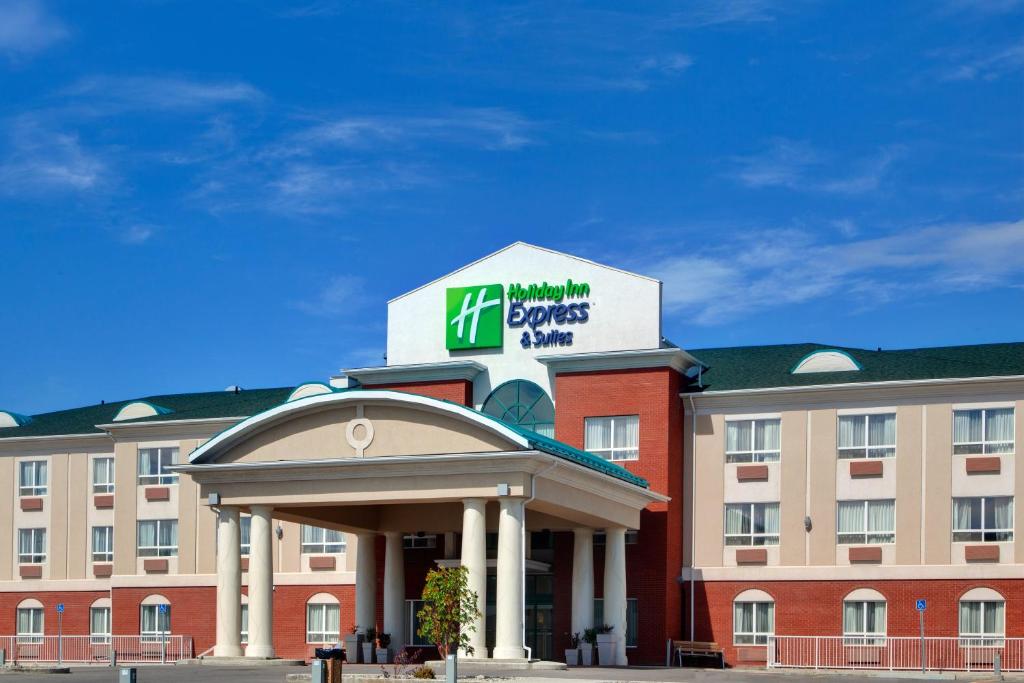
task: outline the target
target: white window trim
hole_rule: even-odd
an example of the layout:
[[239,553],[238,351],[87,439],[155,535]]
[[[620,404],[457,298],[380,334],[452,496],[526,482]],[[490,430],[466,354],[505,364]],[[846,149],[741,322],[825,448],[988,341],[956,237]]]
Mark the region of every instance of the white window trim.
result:
[[[109,525],[97,525],[90,528],[90,541],[93,545],[91,552],[92,562],[112,562],[114,547],[113,527]],[[95,546],[95,530],[104,528],[105,532],[107,550],[99,552]],[[98,555],[103,556],[98,558]]]
[[[33,460],[23,460],[18,463],[19,497],[42,497],[48,494],[49,472],[48,461],[44,459],[35,459]],[[22,481],[21,477],[24,465],[31,465],[32,477],[32,484],[27,484]],[[43,484],[39,484],[39,469],[45,469],[47,482]]]
[[[593,416],[585,417],[584,422],[584,434],[586,434],[586,422],[590,420],[609,420],[611,425],[610,442],[613,445],[607,448],[585,448],[585,450],[605,459],[611,462],[619,462],[638,461],[640,458],[639,449],[639,414],[623,414],[625,415],[603,416]],[[617,419],[637,417],[637,431],[638,441],[635,447],[631,446],[614,446]],[[635,455],[622,456],[621,453],[635,451]]]
[[[165,524],[175,523],[175,527],[177,527],[177,519],[162,519],[158,520],[137,520],[137,557],[176,557],[178,553],[177,537],[174,546],[167,546],[159,545],[160,531],[161,527]],[[156,523],[157,529],[155,536],[157,540],[157,545],[151,546],[143,546],[139,544],[139,532],[141,528],[140,524]],[[156,554],[143,553],[144,550],[155,550]],[[160,552],[165,549],[169,552]],[[177,535],[177,528],[176,529],[175,538]]]
[[[17,548],[18,564],[30,564],[41,565],[46,563],[48,555],[47,538],[46,527],[41,527],[37,528],[18,528]],[[41,535],[43,540],[42,544],[43,550],[41,554],[31,552],[26,554],[21,552],[21,536],[23,532],[29,532],[32,537],[31,547],[35,547],[35,535]]]
[[[1012,543],[1015,535],[1013,526],[1006,528],[985,528],[985,508],[990,500],[996,498],[1009,498],[1014,509],[1014,514],[1010,515],[1011,525],[1014,520],[1016,501],[1014,495],[993,495],[991,496],[954,496],[951,503],[952,515],[951,523],[953,543],[989,543],[993,544],[1004,543]],[[980,527],[968,529],[956,529],[957,524],[955,505],[957,500],[972,500],[981,499]],[[988,541],[983,538],[986,533],[1007,533],[1011,534],[1009,539]],[[982,538],[978,540],[958,540],[955,535],[959,533],[980,533]]]
[[414,534],[407,534],[403,536],[403,549],[431,549],[436,548],[437,538],[437,534],[425,534],[421,536]]
[[[1014,455],[1016,450],[1016,415],[1015,406],[1011,405],[1007,406],[988,406],[976,408],[955,408],[951,413],[951,419],[955,425],[956,412],[980,411],[982,415],[981,441],[959,442],[955,441],[955,426],[954,430],[954,439],[952,445],[953,456],[965,457],[988,456],[998,457]],[[1012,433],[1010,440],[994,441],[986,440],[987,414],[990,410],[1002,410],[1005,409],[1012,409],[1014,418],[1011,422]],[[985,453],[985,447],[994,444],[1006,444],[1010,444],[1010,451],[1003,453]],[[957,446],[977,446],[981,449],[976,452],[956,453]]]
[[[864,500],[847,500],[837,501],[836,508],[836,534],[837,545],[894,545],[896,540],[896,522],[895,499],[868,499]],[[843,503],[863,503],[864,532],[843,532],[839,530],[839,506]],[[885,502],[892,500],[894,509],[892,530],[883,532],[869,530],[868,525],[870,503]],[[867,540],[870,535],[892,535],[892,540],[879,542]],[[849,541],[841,539],[844,535],[849,536],[862,535],[865,541]]]
[[[859,599],[843,600],[844,617],[843,629],[844,645],[848,647],[867,647],[884,646],[887,638],[888,606],[886,600],[865,600]],[[873,605],[879,603],[885,604],[885,612],[884,623],[881,631],[867,631],[866,626],[868,612],[867,605]],[[847,605],[852,603],[862,605],[860,630],[852,632],[845,631],[845,610]],[[850,642],[852,640],[861,642]]]
[[[988,599],[984,600],[962,599],[958,602],[958,610],[957,614],[959,647],[979,648],[983,647],[992,648],[1000,648],[1005,646],[1006,608],[1005,599]],[[983,631],[977,634],[965,634],[959,631],[960,613],[963,603],[980,603],[982,611],[980,622],[984,629],[984,613],[988,606],[999,602],[1003,607],[1003,630],[998,633],[987,633]],[[983,641],[978,645],[971,641]]]
[[[90,638],[90,643],[95,645],[110,644],[112,639],[112,608],[109,606],[91,606],[89,612]],[[106,615],[105,619],[106,631],[102,633],[93,631],[93,611],[104,611]]]
[[[726,440],[725,459],[726,464],[756,464],[781,462],[781,416],[770,417],[748,418],[738,419],[730,416],[725,422],[725,432],[724,436]],[[775,419],[779,424],[779,448],[775,450],[758,450],[754,449],[755,443],[756,423]],[[728,431],[730,423],[738,423],[742,422],[751,422],[751,450],[729,451],[727,446],[728,442]],[[730,460],[730,456],[738,456],[750,454],[750,460]],[[765,454],[769,455],[774,454],[774,459],[764,459]],[[760,454],[761,459],[757,459]]]
[[[45,631],[45,610],[41,607],[18,607],[16,610],[16,642],[19,644],[39,644],[43,642]],[[24,632],[18,630],[19,613],[23,611],[29,611],[33,613],[38,613],[38,631]],[[32,626],[36,626],[36,620],[31,618]]]
[[[162,641],[164,635],[170,636],[172,634],[171,613],[171,606],[169,603],[153,604],[149,604],[143,603],[140,607],[140,639],[144,642],[158,642]],[[157,628],[156,630],[142,630],[145,623],[144,613],[149,609],[155,610],[156,617],[155,621]],[[165,630],[160,629],[160,623],[162,615],[160,613],[161,604],[167,606],[166,618],[167,622]]]
[[[780,545],[781,527],[778,533],[757,533],[753,531],[754,507],[759,505],[763,506],[774,505],[779,507],[781,515],[781,506],[779,502],[773,501],[766,501],[762,502],[747,502],[725,503],[723,510],[723,530],[724,538],[723,542],[726,547],[767,547],[776,546]],[[742,533],[736,533],[732,534],[725,532],[727,511],[729,506],[745,506],[749,507],[751,522],[751,532],[746,534]],[[751,544],[729,544],[727,539],[732,538],[751,538]],[[759,537],[767,539],[774,538],[774,543],[753,544],[753,539]]]
[[[759,647],[766,646],[768,642],[768,638],[774,635],[774,610],[775,604],[773,600],[734,600],[732,617],[733,619],[733,645],[743,647]],[[752,632],[738,631],[735,616],[735,609],[736,605],[749,605],[753,605],[753,624],[754,628]],[[771,629],[764,631],[758,630],[758,614],[756,606],[760,604],[768,604],[772,605],[773,616]],[[736,636],[749,636],[753,638],[753,642],[739,642]],[[756,641],[759,636],[765,636],[765,643],[760,643]]]
[[[341,639],[340,626],[340,604],[336,603],[316,602],[308,602],[306,605],[306,631],[305,636],[307,644],[320,645],[337,643]],[[339,610],[339,633],[334,637],[326,631],[326,615],[328,607],[333,607]],[[310,620],[313,609],[320,609],[322,613],[321,620],[322,631],[310,631]],[[322,639],[312,639],[310,635],[318,635],[325,637]]]
[[[178,473],[165,471],[166,466],[178,464],[180,454],[178,446],[154,446],[150,445],[144,446],[140,445],[137,450],[137,481],[139,486],[169,486],[178,484],[179,480]],[[142,474],[140,470],[144,451],[158,451],[158,465],[157,474]],[[170,463],[164,463],[164,451],[168,451],[170,456]]]
[[[300,525],[300,554],[330,554],[335,555],[345,553],[347,548],[347,541],[343,532],[339,543],[327,542],[326,533],[330,530],[312,525]],[[322,541],[308,542],[304,541],[305,533],[303,529],[306,527],[319,530]],[[339,550],[330,550],[329,547],[340,546]]]
[[[115,477],[116,469],[113,456],[97,456],[92,461],[92,490],[94,494],[106,494],[113,493],[115,489]],[[98,482],[96,478],[97,466],[100,462],[109,463],[109,468],[106,472],[107,477],[107,481],[102,482]]]
[[[881,460],[895,458],[898,439],[899,422],[896,411],[868,412],[856,412],[845,414],[840,414],[837,418],[837,458],[843,460]],[[865,441],[863,446],[839,446],[839,422],[842,417],[864,417],[864,433]],[[879,415],[892,415],[895,419],[894,438],[892,444],[870,444],[870,418]],[[892,455],[878,456],[872,457],[868,452],[872,449],[892,449]],[[843,451],[862,450],[866,453],[862,456],[843,457]]]

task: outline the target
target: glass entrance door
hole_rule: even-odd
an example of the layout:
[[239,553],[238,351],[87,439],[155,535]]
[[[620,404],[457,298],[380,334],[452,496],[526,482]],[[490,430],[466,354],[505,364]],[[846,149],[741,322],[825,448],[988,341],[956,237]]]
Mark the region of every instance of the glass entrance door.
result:
[[[552,661],[554,656],[553,629],[553,577],[549,574],[527,574],[526,579],[525,621],[526,635],[525,644],[532,649],[532,658]],[[496,578],[492,573],[488,578],[487,603],[485,612],[486,616],[486,640],[489,651],[493,652],[495,631]]]

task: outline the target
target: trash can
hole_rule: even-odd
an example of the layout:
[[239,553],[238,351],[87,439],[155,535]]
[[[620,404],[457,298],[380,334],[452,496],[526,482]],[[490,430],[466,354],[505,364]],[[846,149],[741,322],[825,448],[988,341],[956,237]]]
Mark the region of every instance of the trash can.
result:
[[[346,658],[344,650],[340,648],[316,648],[314,652],[315,659],[321,660],[326,669],[322,679],[324,683],[342,683],[342,665]],[[314,671],[313,683],[319,683],[316,678],[318,672]]]
[[118,683],[136,683],[136,669],[131,667],[124,667],[119,670]]

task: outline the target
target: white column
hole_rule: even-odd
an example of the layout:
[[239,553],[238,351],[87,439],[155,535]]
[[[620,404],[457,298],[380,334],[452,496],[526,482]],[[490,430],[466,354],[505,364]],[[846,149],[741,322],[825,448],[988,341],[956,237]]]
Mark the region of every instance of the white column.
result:
[[496,593],[496,630],[493,657],[497,659],[521,659],[525,657],[523,635],[523,550],[524,503],[522,499],[500,498],[500,505]]
[[608,527],[606,533],[604,581],[603,618],[605,623],[612,626],[615,637],[615,663],[620,666],[627,666],[626,649],[627,605],[626,582],[625,539],[626,531],[625,527]]
[[237,507],[223,506],[218,511],[217,546],[216,643],[214,650],[214,657],[241,657],[242,653],[240,638],[241,624],[241,572],[239,511]]
[[405,593],[403,534],[399,532],[386,532],[386,539],[384,577],[384,597],[383,632],[390,634],[393,652],[399,653],[404,645],[405,631],[404,625]]
[[[467,499],[463,501],[464,507],[462,535],[461,565],[467,569],[468,588],[477,594],[477,605],[480,615],[472,624],[475,628],[468,633],[474,658],[487,658],[485,619],[487,596],[486,531],[486,501],[482,499]],[[460,652],[460,656],[471,656],[464,652]]]
[[361,634],[369,627],[376,627],[376,586],[375,533],[359,533],[358,538],[356,565],[356,624]]
[[593,528],[575,528],[574,533],[573,560],[572,569],[572,599],[571,633],[579,633],[582,638],[584,630],[594,627],[594,578],[593,555]]
[[244,656],[259,658],[273,658],[275,654],[273,643],[273,600],[272,509],[268,506],[254,504],[251,508],[249,569],[248,613],[249,642]]

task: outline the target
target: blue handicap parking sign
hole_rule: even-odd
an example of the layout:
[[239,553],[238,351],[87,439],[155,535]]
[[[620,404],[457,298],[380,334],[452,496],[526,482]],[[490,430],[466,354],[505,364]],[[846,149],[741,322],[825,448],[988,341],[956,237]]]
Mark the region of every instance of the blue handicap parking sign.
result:
[[919,611],[926,611],[927,601],[924,599],[917,599],[916,602],[916,609]]
[[56,610],[58,613],[62,613],[65,611],[65,607],[63,603],[58,603],[60,604],[57,604]]
[[160,604],[158,607],[158,613],[163,614],[167,613],[168,609],[168,605],[164,604]]

